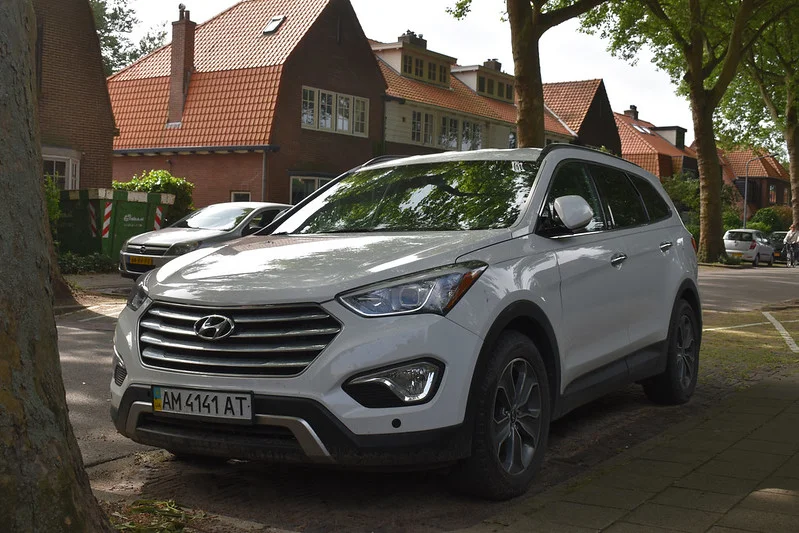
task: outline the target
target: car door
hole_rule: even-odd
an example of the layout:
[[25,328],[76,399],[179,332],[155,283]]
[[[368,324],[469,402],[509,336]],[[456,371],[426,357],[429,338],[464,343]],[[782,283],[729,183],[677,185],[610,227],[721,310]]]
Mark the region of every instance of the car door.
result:
[[[542,211],[537,233],[551,240],[558,264],[561,281],[561,314],[559,340],[562,363],[562,385],[565,390],[572,381],[612,362],[625,354],[628,343],[627,320],[627,305],[633,296],[626,281],[627,269],[617,265],[617,259],[628,251],[616,232],[609,231],[599,197],[583,162],[565,161],[558,166],[553,175]],[[582,232],[573,232],[566,229],[559,221],[551,205],[557,197],[573,194],[582,196],[592,208],[595,217]]]
[[591,164],[589,168],[598,188],[605,210],[609,215],[611,226],[625,248],[625,256],[620,267],[624,272],[624,287],[619,289],[627,297],[624,301],[626,308],[618,310],[617,317],[625,323],[629,338],[627,349],[629,353],[651,343],[657,342],[658,332],[663,327],[661,313],[666,297],[665,279],[666,267],[659,245],[669,240],[659,225],[649,225],[649,218],[639,192],[626,173],[619,169],[607,166]]

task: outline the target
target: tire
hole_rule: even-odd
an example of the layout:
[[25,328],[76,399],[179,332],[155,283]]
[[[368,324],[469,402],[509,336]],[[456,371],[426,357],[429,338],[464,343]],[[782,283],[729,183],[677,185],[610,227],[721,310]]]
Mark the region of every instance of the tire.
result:
[[755,256],[752,262],[753,267],[758,267],[759,265],[759,251]]
[[696,312],[686,300],[679,300],[675,306],[670,322],[667,343],[667,365],[665,371],[661,374],[648,379],[643,382],[644,392],[650,400],[658,404],[673,405],[687,403],[696,388],[699,365],[699,354],[701,339]]
[[526,335],[513,331],[507,331],[500,336],[492,351],[487,367],[472,392],[476,403],[472,441],[472,455],[456,466],[451,477],[455,490],[493,500],[507,500],[526,492],[542,463],[547,443],[551,416],[549,385],[546,369],[536,345]]
[[773,266],[775,261],[773,253],[770,256],[770,258],[767,264],[767,266],[771,267]]

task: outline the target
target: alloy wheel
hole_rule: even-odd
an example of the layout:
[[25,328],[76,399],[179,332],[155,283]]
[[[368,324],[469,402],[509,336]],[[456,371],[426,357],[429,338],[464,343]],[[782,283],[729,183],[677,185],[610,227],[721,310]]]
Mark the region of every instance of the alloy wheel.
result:
[[541,436],[541,391],[536,374],[531,364],[526,359],[518,358],[509,362],[503,370],[495,392],[491,433],[497,459],[504,470],[511,475],[520,474],[528,468],[532,461]]
[[684,389],[689,387],[692,381],[695,370],[696,352],[696,346],[693,323],[688,315],[682,315],[678,324],[676,334],[676,347],[677,367],[679,383]]

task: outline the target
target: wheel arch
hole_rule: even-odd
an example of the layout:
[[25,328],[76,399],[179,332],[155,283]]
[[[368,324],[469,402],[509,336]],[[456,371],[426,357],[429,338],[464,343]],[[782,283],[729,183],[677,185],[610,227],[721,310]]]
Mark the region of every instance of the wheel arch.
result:
[[688,302],[695,311],[699,329],[698,333],[701,341],[703,323],[701,302],[697,285],[692,279],[685,279],[678,289],[674,304],[676,306],[677,302],[682,299]]
[[473,420],[476,400],[473,393],[476,389],[478,380],[484,373],[493,348],[502,333],[509,330],[517,331],[531,339],[538,348],[546,368],[550,392],[550,401],[553,415],[557,412],[560,395],[560,380],[561,372],[558,345],[554,330],[545,313],[534,303],[527,301],[517,301],[509,305],[497,316],[485,337],[472,376],[466,410],[465,422],[471,424]]

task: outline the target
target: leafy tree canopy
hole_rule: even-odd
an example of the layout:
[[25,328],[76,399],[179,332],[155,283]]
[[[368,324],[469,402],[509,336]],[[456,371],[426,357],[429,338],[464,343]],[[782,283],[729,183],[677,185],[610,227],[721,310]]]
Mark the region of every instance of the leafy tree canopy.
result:
[[150,29],[137,43],[133,43],[130,38],[130,34],[133,28],[139,21],[136,17],[133,9],[128,6],[130,0],[89,0],[91,5],[100,42],[106,76],[110,75],[127,65],[164,44],[166,36],[165,24],[158,25]]

